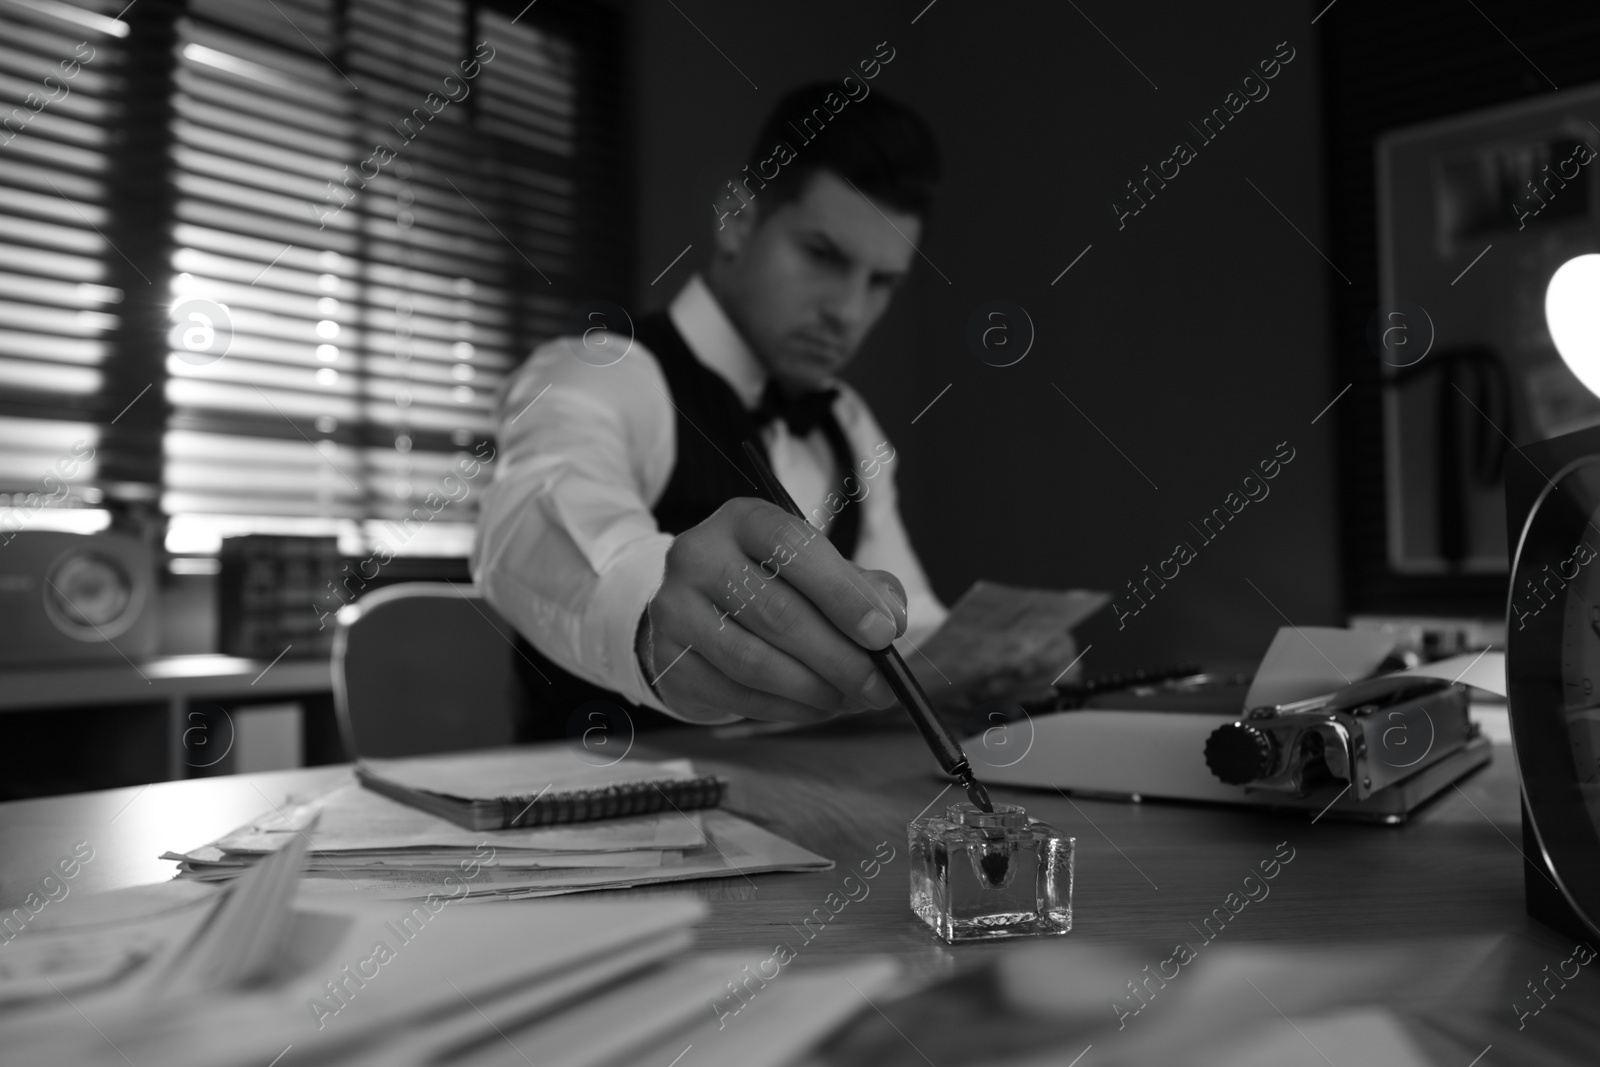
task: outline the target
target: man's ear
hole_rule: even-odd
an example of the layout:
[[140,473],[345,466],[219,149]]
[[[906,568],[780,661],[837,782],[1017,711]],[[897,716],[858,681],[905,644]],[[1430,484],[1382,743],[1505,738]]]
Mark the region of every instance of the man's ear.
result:
[[[717,255],[727,258],[738,258],[748,244],[759,222],[758,209],[754,203],[743,203],[736,198],[731,201],[734,208],[719,216],[713,228],[713,237]],[[715,212],[731,205],[724,204],[714,208]]]

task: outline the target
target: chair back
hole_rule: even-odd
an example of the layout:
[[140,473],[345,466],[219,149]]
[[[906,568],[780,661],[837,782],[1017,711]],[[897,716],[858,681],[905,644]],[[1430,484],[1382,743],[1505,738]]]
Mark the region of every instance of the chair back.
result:
[[398,757],[509,744],[514,738],[516,711],[525,698],[513,665],[515,633],[473,586],[444,582],[406,582],[380,588],[338,611],[332,658],[335,708],[348,757]]

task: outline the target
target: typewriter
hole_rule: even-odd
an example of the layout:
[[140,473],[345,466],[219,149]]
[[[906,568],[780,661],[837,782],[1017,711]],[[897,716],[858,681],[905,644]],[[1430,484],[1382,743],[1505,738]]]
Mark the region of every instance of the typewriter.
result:
[[1156,798],[1308,810],[1332,818],[1398,823],[1451,784],[1490,761],[1492,746],[1469,717],[1468,688],[1445,679],[1398,672],[1364,679],[1321,696],[1275,705],[1244,707],[1252,676],[1209,674],[1190,666],[1100,679],[1057,689],[1049,698],[1025,704],[988,704],[967,721],[965,748],[979,776],[993,784],[1054,788],[1073,793],[1133,800]]

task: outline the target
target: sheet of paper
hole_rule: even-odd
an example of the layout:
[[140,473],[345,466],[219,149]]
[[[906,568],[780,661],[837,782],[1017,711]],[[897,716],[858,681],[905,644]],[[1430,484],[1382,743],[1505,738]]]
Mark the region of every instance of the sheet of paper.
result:
[[956,601],[944,623],[918,650],[957,686],[972,679],[990,676],[1027,659],[1103,607],[1110,599],[1109,593],[1080,590],[1057,591],[1014,587],[979,580]]
[[694,848],[705,843],[696,812],[687,817],[676,812],[547,827],[484,831],[468,830],[439,817],[382,796],[352,783],[298,809],[274,812],[212,843],[231,852],[265,852],[277,849],[313,811],[321,811],[321,823],[310,833],[315,853],[346,853],[370,849],[378,850],[458,848],[470,851],[486,841],[498,850],[524,850],[546,852],[602,852]]
[[[1153,1064],[1240,1065],[1378,1064],[1410,1067],[1435,1061],[1417,1055],[1410,1030],[1424,1004],[1450,1005],[1454,976],[1478,974],[1504,939],[1489,934],[1352,946],[1299,942],[1214,944],[1200,937],[1184,940],[1172,963],[1182,973],[1147,1002],[1127,994],[1108,1012],[1105,992],[1150,961],[1134,945],[1061,941],[1020,944],[996,963],[1002,1000],[1020,1018],[1060,1020],[1060,1045],[994,1059],[995,1067],[1061,1067],[1093,1043],[1092,1059],[1103,1067],[1146,1067]],[[1307,1046],[1308,1037],[1327,1058]]]
[[1216,1062],[1228,1064],[1232,1067],[1323,1067],[1327,1064],[1382,1064],[1386,1067],[1432,1067],[1432,1062],[1407,1031],[1400,1019],[1391,1011],[1374,1006],[1296,1021],[1293,1028],[1283,1026],[1278,1019],[1267,1020],[1248,1030],[1235,1044],[1218,1043],[1222,1046],[1211,1050]]
[[1400,674],[1439,678],[1472,686],[1502,697],[1507,696],[1504,652],[1492,651],[1464,654],[1400,672]]
[[[338,857],[311,857],[306,864],[306,871],[336,873],[369,870],[386,871],[441,870],[447,873],[458,872],[461,859],[469,859],[478,866],[512,870],[562,868],[653,868],[679,865],[684,850],[632,850],[618,853],[527,853],[497,852],[493,859],[485,860],[472,853],[415,851],[374,855],[370,853],[343,854]],[[207,880],[225,881],[237,876],[251,867],[246,857],[228,856],[213,848],[188,854],[166,853],[161,858],[179,861],[185,870]]]
[[346,868],[343,873],[310,872],[305,882],[334,893],[359,891],[390,899],[420,899],[431,893],[448,893],[443,878],[453,875],[452,884],[465,884],[469,899],[508,898],[549,895],[772,871],[826,870],[834,863],[723,810],[702,812],[708,843],[702,849],[684,850],[679,861],[656,868],[563,868],[529,869],[484,868],[468,880],[455,870],[397,869],[379,870]]
[[[475,1067],[500,1062],[501,1050],[512,1055],[518,1067],[531,1063],[578,1067],[613,1067],[619,1054],[647,1046],[705,1013],[707,1004],[726,992],[725,983],[754,959],[729,953],[682,960],[690,941],[674,949],[658,942],[652,957],[663,961],[661,966],[640,971],[636,966],[620,973],[622,980],[595,984],[596,992],[575,1002],[569,998],[554,1007],[548,983],[515,992],[479,1007],[482,1013],[456,1014],[442,1021],[415,1020],[408,1027],[382,1035],[357,1055],[341,1058],[340,1067],[394,1067],[398,1064],[459,1067]],[[494,1040],[484,1041],[486,1024],[499,1032]]]
[[[682,850],[632,850],[613,853],[517,853],[497,850],[493,858],[485,860],[474,859],[481,867],[509,869],[550,869],[580,867],[595,868],[651,868],[674,862],[682,854]],[[333,857],[313,857],[307,864],[307,870],[349,869],[352,863],[364,868],[383,868],[406,869],[429,866],[456,869],[459,854],[452,853],[442,858],[437,854],[417,852],[348,855]]]
[[[883,1004],[900,976],[900,967],[892,957],[868,954],[844,963],[816,967],[803,961],[791,964],[745,1003],[721,999],[724,1015],[702,1007],[693,1027],[678,1033],[670,1043],[617,1062],[635,1067],[660,1067],[665,1058],[693,1044],[694,1067],[778,1067],[807,1061],[804,1056],[856,1014],[876,1015],[876,1004]],[[920,1064],[925,1062],[946,1063],[937,1050],[913,1044],[889,1046],[905,1051],[899,1062]],[[492,1067],[512,1067],[510,1060],[495,1060]],[[1069,1057],[1057,1061],[1055,1067],[1066,1067]],[[932,1061],[924,1059],[925,1051],[933,1053]],[[475,1063],[471,1067],[491,1067]]]
[[1246,697],[1245,708],[1283,704],[1326,694],[1371,675],[1394,648],[1395,637],[1373,630],[1353,630],[1340,628],[1287,626],[1280,628],[1261,663]]
[[309,846],[305,835],[297,835],[284,848],[261,859],[232,886],[205,927],[172,966],[161,971],[159,995],[168,998],[196,996],[217,988],[230,988],[257,981],[280,966],[281,950],[294,923],[293,903]]
[[492,799],[537,795],[547,789],[553,796],[567,790],[599,788],[623,782],[695,777],[691,762],[683,759],[654,762],[625,759],[607,766],[592,766],[578,759],[565,745],[552,748],[521,748],[484,750],[418,759],[371,759],[360,761],[371,773],[412,789],[468,799]]
[[[727,953],[673,962],[611,986],[600,993],[541,1016],[515,995],[487,1007],[482,1017],[423,1027],[415,1026],[343,1067],[389,1067],[397,1061],[454,1067],[487,1067],[504,1062],[507,1053],[515,1064],[555,1064],[561,1067],[611,1067],[625,1054],[659,1050],[668,1036],[700,1020],[719,996],[727,997],[726,983],[746,966],[754,967],[763,957]],[[503,1040],[485,1043],[480,1036],[486,1021],[503,1035]]]
[[6,943],[0,954],[0,1007],[40,999],[51,1001],[130,976],[173,955],[204,923],[221,897],[215,888],[196,883],[171,882],[85,895],[74,894],[41,910],[21,933]]

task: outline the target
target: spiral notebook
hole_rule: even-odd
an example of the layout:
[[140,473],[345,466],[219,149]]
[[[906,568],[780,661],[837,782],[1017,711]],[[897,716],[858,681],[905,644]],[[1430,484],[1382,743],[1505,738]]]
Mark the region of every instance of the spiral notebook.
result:
[[474,830],[530,827],[715,807],[720,803],[727,783],[712,775],[696,774],[688,760],[649,761],[623,760],[600,766],[590,765],[564,746],[558,749],[497,750],[418,759],[370,759],[358,761],[355,774],[365,788]]

